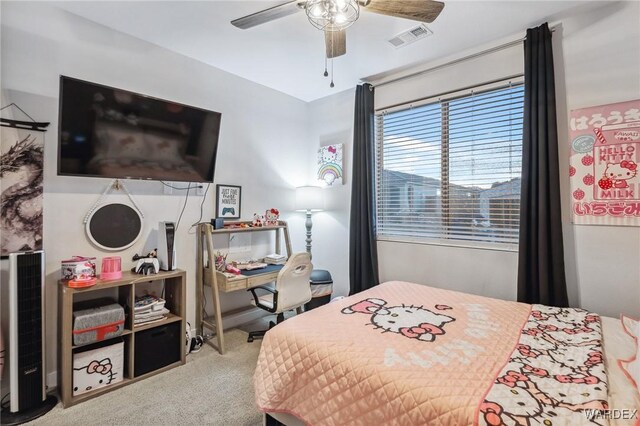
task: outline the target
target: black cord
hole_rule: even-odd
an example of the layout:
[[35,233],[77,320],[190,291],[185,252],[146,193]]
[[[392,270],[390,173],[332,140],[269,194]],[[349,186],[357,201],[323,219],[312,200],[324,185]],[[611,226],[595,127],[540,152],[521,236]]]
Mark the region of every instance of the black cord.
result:
[[163,181],[160,181],[162,184],[170,188],[177,190],[187,190],[193,188],[203,188],[203,185],[197,185],[193,187],[189,186],[192,184],[190,182],[188,187],[176,187],[168,184]]
[[177,233],[181,219],[185,210],[187,203],[191,187],[191,183],[189,183],[187,188],[186,189],[186,194],[185,199],[182,210],[179,216],[178,220],[176,224],[176,233]]
[[10,393],[6,393],[0,400],[0,406],[2,410],[4,410],[9,406],[10,400],[5,403],[4,401],[6,397],[10,395]]
[[203,206],[207,196],[207,194],[211,184],[209,182],[206,187],[200,207],[200,215],[198,220],[192,224],[192,228],[193,227],[199,224],[202,219],[203,215]]

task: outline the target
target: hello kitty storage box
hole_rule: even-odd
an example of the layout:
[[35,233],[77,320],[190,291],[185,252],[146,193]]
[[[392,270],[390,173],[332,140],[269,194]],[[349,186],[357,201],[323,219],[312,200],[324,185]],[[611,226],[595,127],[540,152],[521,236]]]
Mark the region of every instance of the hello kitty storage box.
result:
[[80,352],[75,352],[73,356],[73,396],[80,395],[91,391],[109,386],[122,381],[124,372],[124,342],[120,339],[119,343],[106,342],[94,345]]
[[125,320],[125,314],[122,306],[108,299],[101,299],[99,302],[93,301],[91,306],[83,305],[75,305],[73,315],[73,341],[74,345],[83,345],[91,343],[98,342],[121,335],[123,333]]

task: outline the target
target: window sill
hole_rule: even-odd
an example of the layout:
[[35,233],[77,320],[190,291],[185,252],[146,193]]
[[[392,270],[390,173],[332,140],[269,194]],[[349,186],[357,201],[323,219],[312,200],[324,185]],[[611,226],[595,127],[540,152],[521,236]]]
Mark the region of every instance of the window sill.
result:
[[507,252],[518,253],[518,244],[494,243],[470,242],[461,242],[453,240],[445,240],[417,238],[413,239],[409,237],[391,236],[376,236],[376,242],[385,242],[411,244],[441,246],[457,248],[482,250],[486,250]]

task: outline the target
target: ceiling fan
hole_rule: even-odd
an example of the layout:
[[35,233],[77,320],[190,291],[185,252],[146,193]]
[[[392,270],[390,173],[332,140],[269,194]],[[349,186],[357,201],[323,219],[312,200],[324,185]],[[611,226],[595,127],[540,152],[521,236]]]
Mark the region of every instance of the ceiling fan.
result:
[[[332,59],[346,54],[346,28],[350,26],[358,19],[360,10],[390,16],[430,23],[436,19],[444,7],[444,3],[436,0],[293,0],[231,21],[231,24],[241,29],[246,29],[287,16],[304,10],[311,24],[325,33],[326,59]],[[325,76],[329,75],[325,68]],[[331,87],[335,86],[332,80]]]

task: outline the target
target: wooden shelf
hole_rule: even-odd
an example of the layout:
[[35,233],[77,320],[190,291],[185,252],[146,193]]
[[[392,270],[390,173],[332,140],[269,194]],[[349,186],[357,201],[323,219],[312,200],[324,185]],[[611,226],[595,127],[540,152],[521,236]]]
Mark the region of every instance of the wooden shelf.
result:
[[115,390],[130,384],[164,372],[184,364],[179,361],[156,370],[146,373],[143,375],[133,378],[124,377],[122,381],[106,387],[90,391],[81,395],[73,396],[73,405]]
[[137,332],[159,327],[164,325],[182,320],[182,317],[169,312],[163,320],[137,326],[134,325],[134,333]]
[[[242,232],[250,232],[271,231],[288,228],[287,227],[286,223],[282,221],[279,221],[279,225],[273,226],[251,227],[233,228],[227,227],[220,229],[211,229],[211,234],[226,234]],[[231,222],[237,225],[241,223],[249,225],[253,223],[248,221],[246,222]]]
[[104,280],[98,279],[97,283],[94,286],[82,288],[72,288],[67,286],[65,281],[59,281],[59,286],[64,287],[68,293],[84,293],[128,285],[140,283],[144,283],[157,281],[172,278],[183,277],[185,276],[185,272],[181,270],[176,270],[174,271],[161,271],[157,274],[151,275],[142,275],[129,271],[123,271],[123,275],[122,278],[115,280]]
[[[59,321],[58,389],[65,408],[114,390],[134,382],[186,363],[183,338],[178,340],[180,359],[172,364],[134,378],[135,350],[136,332],[151,329],[172,323],[180,323],[180,335],[185,336],[186,320],[186,273],[180,269],[174,271],[162,271],[157,274],[146,276],[127,271],[123,272],[123,278],[116,280],[98,280],[97,284],[91,287],[77,289],[68,287],[65,282],[59,282]],[[125,329],[121,335],[103,341],[124,337],[123,372],[123,381],[76,396],[72,396],[73,382],[73,359],[75,350],[89,345],[73,345],[73,307],[76,295],[96,292],[107,288],[117,293],[117,302],[127,310]],[[164,281],[164,292],[165,306],[170,312],[164,320],[137,327],[133,327],[136,286],[140,286],[138,293],[148,289],[147,283]],[[96,300],[104,295],[96,293]]]
[[78,345],[74,345],[73,344],[72,349],[76,349],[88,346],[93,344],[98,343],[106,342],[110,340],[115,339],[126,336],[132,334],[132,330],[126,329],[124,329],[122,334],[109,338],[107,338],[99,342],[95,342],[84,344]]

